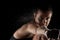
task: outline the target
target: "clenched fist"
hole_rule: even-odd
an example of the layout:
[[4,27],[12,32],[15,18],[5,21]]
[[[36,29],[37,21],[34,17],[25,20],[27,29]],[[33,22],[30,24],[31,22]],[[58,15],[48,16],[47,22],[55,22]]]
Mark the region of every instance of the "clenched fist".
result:
[[32,40],[48,40],[48,39],[45,35],[41,34],[43,35],[39,35],[35,34]]
[[33,40],[39,40],[39,34],[38,36],[37,34],[33,36]]

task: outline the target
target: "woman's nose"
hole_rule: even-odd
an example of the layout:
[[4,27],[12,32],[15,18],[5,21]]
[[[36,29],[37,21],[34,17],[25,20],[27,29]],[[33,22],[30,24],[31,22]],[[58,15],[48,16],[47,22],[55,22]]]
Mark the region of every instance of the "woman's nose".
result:
[[43,20],[42,23],[43,24],[45,25],[47,22],[47,20]]
[[44,23],[47,23],[47,20],[44,20]]

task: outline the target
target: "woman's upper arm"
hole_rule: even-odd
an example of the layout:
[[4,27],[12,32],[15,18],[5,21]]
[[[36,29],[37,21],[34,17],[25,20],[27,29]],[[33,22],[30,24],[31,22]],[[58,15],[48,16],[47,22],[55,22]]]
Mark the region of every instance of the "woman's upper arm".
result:
[[17,30],[16,31],[13,35],[16,39],[20,39],[24,37],[26,34],[27,36],[27,29],[26,31],[27,27],[28,26],[24,25],[22,27]]

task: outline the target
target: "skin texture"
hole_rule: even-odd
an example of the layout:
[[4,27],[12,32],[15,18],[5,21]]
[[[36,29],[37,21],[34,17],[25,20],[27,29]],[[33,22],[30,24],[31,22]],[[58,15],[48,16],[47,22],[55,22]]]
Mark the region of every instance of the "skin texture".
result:
[[34,14],[34,23],[33,21],[26,24],[22,25],[22,27],[16,30],[16,32],[12,35],[17,39],[28,38],[33,37],[33,39],[31,40],[48,40],[44,26],[45,28],[46,26],[46,29],[49,24],[51,19],[52,13],[51,11],[43,12],[40,10],[39,10],[35,13]]

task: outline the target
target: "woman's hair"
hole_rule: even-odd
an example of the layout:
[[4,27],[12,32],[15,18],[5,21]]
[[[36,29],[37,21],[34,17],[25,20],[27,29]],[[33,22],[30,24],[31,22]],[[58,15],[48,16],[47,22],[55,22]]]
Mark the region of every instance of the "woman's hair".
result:
[[52,6],[48,5],[50,6],[47,5],[45,6],[40,6],[33,8],[33,13],[38,11],[39,10],[43,11],[41,12],[53,11],[52,8]]

